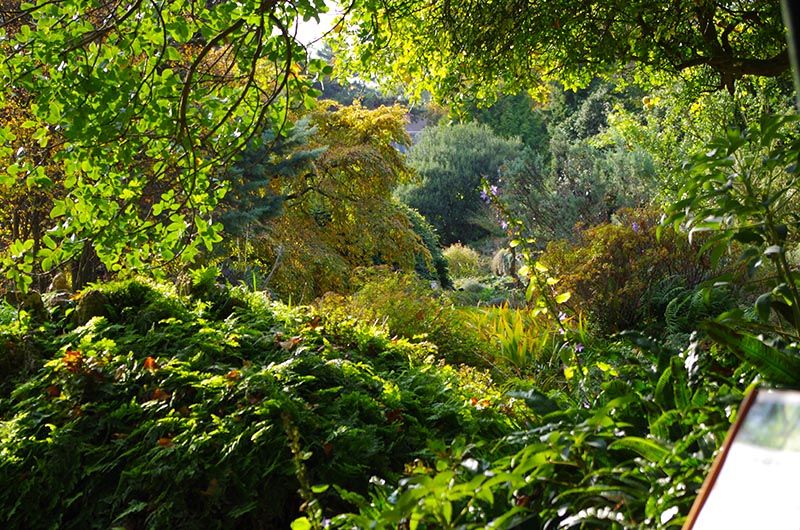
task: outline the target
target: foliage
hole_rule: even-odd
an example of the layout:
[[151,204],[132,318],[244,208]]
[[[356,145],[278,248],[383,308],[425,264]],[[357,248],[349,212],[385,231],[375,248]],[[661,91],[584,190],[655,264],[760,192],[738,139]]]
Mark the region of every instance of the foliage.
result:
[[497,136],[486,126],[469,123],[468,124],[428,127],[423,131],[419,140],[409,151],[408,164],[418,172],[420,181],[416,184],[402,188],[398,191],[399,198],[420,212],[436,229],[445,245],[457,242],[471,243],[487,235],[491,232],[484,227],[487,211],[480,198],[480,180],[485,177],[495,182],[498,171],[502,164],[514,157],[520,149],[520,141],[505,139]]
[[486,345],[475,335],[462,328],[459,314],[441,291],[433,291],[427,282],[412,274],[391,271],[381,267],[360,271],[360,286],[352,295],[344,296],[330,294],[320,301],[322,312],[335,312],[340,311],[362,320],[384,325],[389,334],[417,342],[422,341],[434,345],[436,357],[452,364],[468,363],[473,366],[486,367],[485,353]]
[[[528,308],[513,308],[506,305],[477,311],[471,311],[465,314],[465,323],[476,331],[487,343],[492,345],[493,363],[502,367],[514,370],[517,374],[538,372],[542,374],[559,372],[560,360],[557,356],[558,339],[556,330],[547,319],[534,315]],[[548,383],[543,377],[538,377],[537,382],[538,388],[546,388]]]
[[525,146],[539,151],[550,142],[547,127],[549,119],[546,108],[539,108],[527,93],[522,92],[515,95],[501,97],[489,107],[471,109],[469,113],[477,122],[487,125],[498,135],[507,138],[519,138]]
[[616,222],[599,225],[581,231],[577,242],[558,241],[549,243],[540,260],[560,281],[558,287],[573,294],[572,303],[580,311],[585,311],[592,322],[602,334],[640,327],[652,320],[661,321],[666,304],[663,300],[654,307],[649,307],[653,290],[664,288],[657,281],[667,278],[671,279],[671,286],[691,289],[710,277],[713,271],[709,259],[698,255],[698,245],[692,246],[686,237],[673,231],[664,232],[658,240],[655,234],[659,225],[658,212],[651,210],[620,210],[616,216]]
[[[0,105],[0,119],[14,134],[15,138],[9,138],[8,147],[15,157],[27,156],[39,160],[49,177],[35,176],[19,173],[13,178],[7,178],[0,188],[0,246],[7,248],[16,241],[32,241],[30,252],[35,256],[45,245],[46,230],[49,226],[49,215],[53,200],[64,197],[63,182],[57,163],[49,158],[49,150],[33,138],[34,131],[23,126],[29,123],[32,116],[28,107],[29,103],[24,95],[16,94],[7,98],[4,105]],[[37,263],[33,263],[30,271],[33,287],[42,290],[47,287],[50,278],[42,272]],[[0,163],[8,161],[0,151]]]
[[47,271],[84,253],[95,254],[112,273],[124,268],[139,270],[176,259],[192,261],[203,248],[210,250],[222,227],[211,214],[226,188],[218,175],[267,122],[279,127],[285,122],[289,109],[312,101],[311,77],[330,70],[321,60],[307,60],[305,48],[294,39],[290,30],[298,19],[315,17],[326,9],[324,2],[275,3],[170,1],[165,3],[56,0],[36,3],[4,2],[7,7],[0,30],[2,106],[15,98],[24,98],[31,117],[23,124],[45,154],[12,150],[17,133],[6,123],[0,130],[1,185],[12,186],[19,176],[46,189],[61,181],[65,191],[51,205],[44,244],[33,257],[33,239],[16,239],[2,261],[10,279],[28,287],[35,263],[17,257],[21,247]]
[[671,289],[668,294],[671,298],[664,309],[663,314],[667,334],[687,337],[697,329],[698,323],[714,318],[727,311],[735,308],[735,299],[731,288],[727,286],[711,287],[695,290],[689,290],[679,287]]
[[797,340],[800,335],[800,276],[788,261],[786,249],[797,243],[798,213],[797,191],[799,186],[797,164],[800,147],[796,126],[798,119],[796,115],[777,116],[765,114],[760,121],[743,130],[731,129],[723,136],[716,137],[704,152],[696,154],[687,166],[686,180],[678,201],[672,204],[667,222],[687,229],[690,235],[707,232],[708,240],[704,245],[715,262],[739,244],[744,248],[739,259],[751,274],[763,267],[770,271],[759,279],[760,289],[767,288],[755,301],[756,322],[752,321],[739,312],[723,315],[720,322],[708,323],[705,328],[712,338],[731,349],[735,354],[759,367],[766,378],[780,384],[796,385],[799,381],[793,369],[798,358]]
[[482,260],[480,254],[472,248],[459,243],[455,243],[444,249],[443,254],[448,264],[448,268],[452,276],[457,279],[462,278],[478,276],[482,272]]
[[500,277],[492,275],[484,275],[484,276],[464,278],[454,281],[453,290],[447,293],[448,298],[458,307],[469,306],[477,306],[481,307],[510,305],[516,307],[525,305],[525,294],[514,280],[507,277]]
[[[451,368],[430,364],[425,346],[389,338],[374,327],[340,313],[320,314],[308,308],[290,308],[241,291],[230,293],[241,302],[228,316],[213,316],[207,302],[179,298],[168,290],[135,281],[99,287],[108,299],[108,315],[62,333],[52,328],[42,330],[37,346],[38,370],[31,377],[16,379],[14,391],[0,400],[0,485],[3,523],[6,528],[42,528],[55,524],[67,528],[107,528],[115,525],[140,528],[231,526],[287,528],[307,493],[335,514],[350,502],[335,490],[315,487],[321,482],[364,494],[366,475],[397,476],[404,464],[427,453],[428,440],[503,435],[515,424],[502,408],[502,400],[485,380],[463,377]],[[479,409],[469,404],[474,395],[495,399],[493,407]],[[4,333],[14,333],[12,324],[4,323]]]
[[415,257],[415,271],[423,278],[435,281],[443,288],[452,287],[448,269],[448,262],[443,254],[438,234],[431,224],[416,210],[398,202],[397,206],[408,216],[415,234],[420,238],[422,243],[430,255],[430,261],[424,253],[417,253]]
[[309,126],[307,120],[301,120],[282,137],[277,137],[272,129],[268,129],[255,141],[249,145],[229,171],[228,179],[230,188],[217,210],[220,214],[219,219],[228,234],[238,236],[263,231],[265,221],[279,214],[282,208],[285,197],[275,193],[273,179],[281,179],[290,180],[298,177],[300,173],[311,171],[311,165],[326,148],[304,149],[314,132]]
[[777,76],[789,71],[789,61],[779,4],[775,2],[743,6],[736,2],[701,2],[681,1],[666,5],[654,5],[648,2],[559,0],[531,5],[510,0],[491,3],[471,2],[455,4],[443,0],[431,2],[398,0],[379,3],[375,13],[353,12],[350,30],[340,33],[336,56],[348,54],[347,66],[413,89],[417,95],[426,90],[460,104],[472,99],[491,100],[498,92],[515,93],[526,88],[541,95],[549,81],[560,81],[571,87],[587,85],[596,75],[621,77],[626,74],[640,82],[665,83],[680,73],[706,89],[731,88],[744,76]]
[[409,171],[396,145],[408,145],[409,139],[404,129],[405,110],[398,106],[369,110],[357,105],[343,107],[333,103],[323,103],[310,117],[310,124],[317,130],[300,152],[319,152],[310,170],[293,175],[276,173],[272,181],[272,193],[281,196],[284,206],[283,214],[268,221],[262,233],[254,235],[246,260],[248,264],[263,271],[275,270],[269,288],[282,297],[309,301],[329,291],[346,292],[350,289],[350,276],[354,268],[384,263],[409,271],[422,263],[436,266],[426,245],[431,243],[430,234],[416,234],[411,213],[392,198],[392,189],[410,179]]
[[[548,122],[549,142],[546,149],[525,149],[520,156],[502,169],[500,189],[514,217],[524,221],[528,234],[542,241],[556,239],[573,238],[576,223],[591,225],[609,221],[613,212],[622,207],[636,207],[647,203],[652,197],[656,180],[653,162],[649,154],[642,149],[631,149],[625,144],[599,143],[598,139],[607,136],[607,120],[612,105],[625,106],[631,99],[631,94],[614,92],[608,84],[595,83],[593,87],[571,96],[572,102],[555,102],[550,105]],[[563,97],[563,92],[553,91]]]
[[698,152],[716,136],[724,134],[727,129],[740,127],[758,120],[763,112],[788,112],[794,107],[794,90],[790,83],[773,80],[760,79],[738,83],[735,95],[724,92],[703,93],[699,96],[693,94],[688,83],[682,82],[650,92],[638,101],[617,102],[613,104],[608,116],[608,128],[594,139],[597,144],[608,147],[618,146],[637,152],[645,152],[651,160],[658,185],[653,192],[666,197],[667,201],[674,200],[683,183],[682,163]]
[[[476,446],[455,442],[450,450],[441,451],[406,471],[407,476],[398,482],[377,485],[369,499],[363,499],[359,513],[334,519],[333,524],[361,526],[372,520],[377,528],[392,528],[400,524],[415,524],[419,528],[517,528],[521,524],[537,528],[680,528],[704,478],[712,454],[721,443],[730,419],[723,411],[743,398],[725,377],[695,381],[690,379],[682,357],[656,354],[657,347],[643,347],[637,358],[600,350],[584,360],[601,358],[625,369],[623,374],[598,362],[605,369],[586,370],[574,392],[553,392],[548,395],[533,389],[511,393],[526,402],[536,415],[525,428],[499,441],[492,459],[481,458]],[[595,389],[592,393],[582,393],[585,388]]]

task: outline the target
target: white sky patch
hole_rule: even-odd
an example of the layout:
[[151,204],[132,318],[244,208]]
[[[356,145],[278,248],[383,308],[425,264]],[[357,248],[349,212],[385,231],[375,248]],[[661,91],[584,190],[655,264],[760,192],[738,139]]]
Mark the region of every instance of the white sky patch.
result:
[[296,29],[297,40],[312,50],[322,47],[322,40],[326,33],[330,31],[335,23],[341,18],[342,14],[337,5],[329,2],[329,11],[326,13],[321,13],[319,17],[319,22],[313,19],[305,21],[299,18]]

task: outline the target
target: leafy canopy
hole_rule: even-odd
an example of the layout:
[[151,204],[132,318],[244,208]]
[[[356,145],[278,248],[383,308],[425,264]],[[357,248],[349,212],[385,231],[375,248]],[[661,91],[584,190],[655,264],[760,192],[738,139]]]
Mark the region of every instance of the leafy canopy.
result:
[[[222,227],[210,214],[226,188],[219,171],[268,123],[278,127],[285,122],[289,108],[314,102],[310,76],[330,70],[319,60],[308,60],[305,48],[292,36],[296,20],[314,18],[327,9],[323,0],[215,2],[176,0],[167,2],[76,0],[32,3],[5,2],[0,35],[0,76],[3,82],[0,105],[5,106],[11,99],[23,99],[31,114],[22,126],[40,146],[38,151],[20,150],[15,144],[17,133],[7,124],[0,128],[0,186],[15,186],[22,174],[29,189],[52,186],[55,171],[63,175],[64,197],[55,201],[49,215],[52,220],[38,256],[45,270],[57,266],[90,245],[109,270],[145,268],[149,263],[193,258],[203,246],[210,249]],[[4,264],[9,276],[29,285],[33,267],[30,240],[17,240],[13,245],[26,251],[6,256]],[[55,170],[45,162],[55,161]]]
[[381,3],[374,14],[353,16],[354,29],[341,37],[337,53],[350,53],[349,65],[380,77],[388,72],[392,80],[403,85],[412,84],[417,94],[426,89],[457,102],[469,97],[486,98],[501,90],[511,94],[521,89],[543,89],[549,81],[560,81],[571,87],[587,85],[595,75],[612,75],[633,70],[640,80],[657,81],[665,74],[687,73],[704,86],[733,88],[735,81],[747,75],[773,77],[788,71],[789,63],[779,2],[706,1],[683,0],[675,2],[554,0],[543,2],[512,0],[452,2],[448,0],[388,0]]

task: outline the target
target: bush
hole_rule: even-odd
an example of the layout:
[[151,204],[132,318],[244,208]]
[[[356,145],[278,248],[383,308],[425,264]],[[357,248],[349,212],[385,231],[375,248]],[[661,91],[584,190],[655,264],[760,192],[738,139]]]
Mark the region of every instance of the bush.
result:
[[483,272],[482,259],[479,253],[473,249],[460,243],[456,243],[446,248],[443,253],[448,265],[448,269],[451,275],[455,279],[464,278],[477,276]]
[[536,413],[524,429],[494,443],[493,461],[483,459],[461,439],[432,458],[409,467],[404,478],[396,483],[379,483],[358,514],[347,515],[338,528],[374,528],[384,530],[397,528],[402,520],[418,521],[419,528],[445,528],[447,519],[459,521],[459,528],[661,528],[680,529],[730,424],[729,413],[744,396],[731,381],[692,381],[680,356],[671,357],[646,349],[634,353],[629,345],[610,345],[597,351],[587,347],[580,371],[576,370],[571,386],[544,394],[538,385],[511,392]]
[[483,176],[492,177],[493,183],[500,167],[509,160],[515,158],[523,148],[519,139],[505,139],[495,134],[488,126],[471,123],[453,125],[426,127],[419,139],[408,152],[408,163],[419,175],[419,184],[398,187],[397,195],[403,202],[416,209],[435,227],[444,244],[451,244],[459,241],[468,243],[477,241],[491,234],[496,228],[488,229],[486,219],[491,217],[488,209],[481,199],[480,188]]
[[692,289],[713,274],[709,258],[698,255],[698,246],[692,245],[684,235],[665,229],[659,241],[656,237],[656,229],[659,223],[658,211],[642,209],[623,209],[616,214],[616,223],[603,224],[581,231],[577,242],[558,241],[549,243],[540,259],[560,281],[559,289],[573,293],[569,304],[589,314],[592,322],[601,333],[612,333],[663,321],[663,314],[666,304],[651,295],[655,289],[664,289],[658,283],[668,277],[683,289]]
[[542,389],[549,382],[544,379],[555,375],[560,379],[560,362],[554,356],[559,339],[553,324],[545,318],[534,316],[530,310],[523,308],[513,308],[505,306],[466,311],[464,319],[468,328],[472,329],[491,346],[492,362],[502,367],[509,368],[518,374],[547,373],[546,377],[537,377],[537,386]]
[[447,288],[451,286],[448,268],[448,262],[445,258],[441,249],[439,236],[433,226],[417,211],[399,202],[397,207],[408,216],[414,232],[421,240],[424,246],[430,254],[430,259],[420,253],[415,254],[415,272],[425,279],[437,281],[442,288]]
[[[369,475],[398,479],[405,463],[426,455],[429,440],[449,440],[460,435],[472,439],[507,434],[515,424],[503,410],[503,399],[487,380],[432,363],[427,346],[389,337],[379,329],[342,313],[322,314],[304,306],[293,309],[236,289],[228,294],[239,301],[228,318],[217,318],[209,301],[182,299],[167,289],[140,282],[126,282],[98,287],[107,299],[107,313],[63,334],[42,327],[35,356],[45,360],[38,371],[23,382],[18,380],[10,397],[0,400],[0,519],[4,528],[173,528],[243,527],[252,528],[286,528],[312,494],[333,514],[350,505],[337,488],[365,493]],[[470,403],[477,396],[490,395],[494,406],[478,408]],[[311,484],[336,484],[327,492],[311,491]]]
[[434,345],[439,358],[453,364],[467,363],[476,366],[486,366],[483,356],[486,345],[473,334],[464,329],[457,312],[442,292],[433,291],[425,281],[412,274],[392,271],[384,267],[361,270],[359,287],[351,296],[327,295],[320,303],[321,311],[326,312],[341,310],[362,320],[374,322],[385,326],[390,335],[416,341],[423,341]]

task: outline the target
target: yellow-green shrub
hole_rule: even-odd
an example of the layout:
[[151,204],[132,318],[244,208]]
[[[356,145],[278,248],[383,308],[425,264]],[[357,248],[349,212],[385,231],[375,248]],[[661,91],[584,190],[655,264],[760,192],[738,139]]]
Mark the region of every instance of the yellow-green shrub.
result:
[[449,273],[455,279],[476,276],[483,272],[482,262],[480,254],[472,248],[463,245],[458,242],[446,248],[443,252],[444,256],[447,261]]
[[470,329],[465,329],[459,313],[448,299],[439,292],[432,290],[428,282],[411,273],[393,271],[386,267],[375,267],[359,271],[356,282],[360,284],[352,295],[346,296],[328,294],[319,301],[323,312],[335,311],[343,308],[356,318],[385,326],[391,335],[418,341],[427,341],[435,345],[440,358],[455,364],[466,363],[479,366],[485,365],[484,357],[487,346]]

